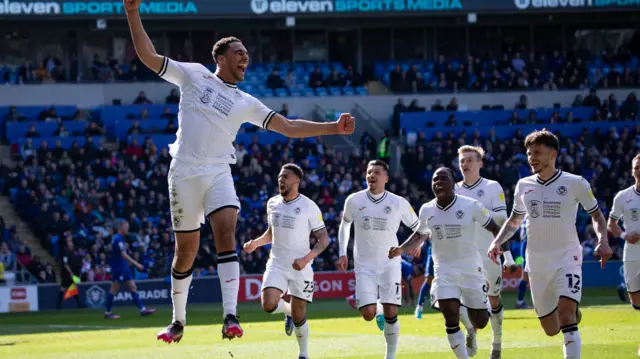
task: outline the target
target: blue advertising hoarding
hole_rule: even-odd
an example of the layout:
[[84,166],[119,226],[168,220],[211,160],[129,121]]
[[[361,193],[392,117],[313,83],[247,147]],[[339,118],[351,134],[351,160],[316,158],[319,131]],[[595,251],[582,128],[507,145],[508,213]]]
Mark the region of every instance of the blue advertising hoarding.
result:
[[[376,15],[381,14],[419,14],[469,12],[489,12],[493,13],[506,12],[520,13],[541,11],[546,12],[613,10],[617,9],[640,8],[640,0],[152,0],[141,3],[140,11],[143,15],[162,16],[175,15],[196,17],[271,17],[294,16],[334,16],[360,14]],[[71,1],[63,0],[36,1],[26,0],[0,0],[0,17],[111,17],[125,14],[123,2],[116,0]]]
[[[138,292],[145,305],[150,307],[160,305],[172,305],[170,280],[154,279],[136,281]],[[189,303],[214,303],[221,302],[220,282],[217,277],[194,278],[191,286],[189,296]],[[90,308],[104,308],[106,298],[111,282],[95,282],[93,283],[82,283],[78,285],[79,296],[80,302]],[[38,293],[39,310],[45,310],[56,309],[59,286],[53,284],[39,285]],[[120,291],[114,298],[114,306],[128,306],[133,305],[132,298],[125,285],[121,285]],[[63,302],[63,309],[70,308],[77,308],[77,303],[73,298]]]

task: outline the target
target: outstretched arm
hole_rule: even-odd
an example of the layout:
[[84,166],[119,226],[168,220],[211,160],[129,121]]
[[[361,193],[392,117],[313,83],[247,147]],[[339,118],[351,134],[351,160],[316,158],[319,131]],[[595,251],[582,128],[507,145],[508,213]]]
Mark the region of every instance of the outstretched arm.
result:
[[134,46],[137,54],[141,61],[150,69],[159,74],[163,65],[164,57],[158,54],[145,30],[138,10],[141,0],[123,0],[129,26]]
[[347,113],[343,113],[337,121],[333,122],[316,122],[298,119],[299,120],[290,120],[279,114],[274,114],[267,125],[268,129],[274,131],[291,138],[304,138],[325,135],[348,135],[353,133],[355,129],[355,118]]

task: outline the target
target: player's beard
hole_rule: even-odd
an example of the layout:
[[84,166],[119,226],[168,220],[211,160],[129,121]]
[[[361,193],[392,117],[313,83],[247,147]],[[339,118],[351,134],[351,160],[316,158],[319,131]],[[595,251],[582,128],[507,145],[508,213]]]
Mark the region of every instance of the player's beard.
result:
[[287,188],[285,185],[284,187],[280,189],[280,194],[282,197],[286,197],[290,194],[291,188]]

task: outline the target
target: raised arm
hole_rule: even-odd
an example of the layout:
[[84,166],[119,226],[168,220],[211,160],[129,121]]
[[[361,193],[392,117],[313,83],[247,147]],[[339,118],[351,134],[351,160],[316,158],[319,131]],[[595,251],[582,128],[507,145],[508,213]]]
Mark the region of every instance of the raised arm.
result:
[[267,129],[274,131],[291,138],[304,138],[325,135],[348,135],[353,133],[355,129],[355,118],[347,113],[342,114],[336,122],[316,122],[299,119],[297,120],[290,120],[279,114],[275,113],[266,125]]
[[158,54],[144,28],[138,9],[142,0],[123,0],[132,39],[136,52],[141,61],[150,69],[159,74],[163,65],[164,57]]

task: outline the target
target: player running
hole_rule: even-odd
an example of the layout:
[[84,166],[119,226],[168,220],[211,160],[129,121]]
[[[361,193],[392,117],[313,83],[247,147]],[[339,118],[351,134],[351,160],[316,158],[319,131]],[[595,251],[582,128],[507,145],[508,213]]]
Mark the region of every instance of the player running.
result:
[[[327,248],[329,242],[328,234],[319,208],[313,201],[298,192],[298,188],[303,175],[302,169],[294,164],[284,164],[278,177],[280,195],[271,198],[267,204],[268,229],[261,237],[244,243],[244,250],[249,254],[259,247],[272,243],[271,251],[264,275],[262,290],[262,308],[269,313],[285,313],[285,333],[290,336],[295,327],[296,336],[299,347],[299,359],[308,359],[308,339],[309,331],[306,315],[306,304],[312,302],[314,287],[312,261]],[[309,234],[318,239],[313,249],[309,251]],[[286,291],[291,297],[291,302],[287,303],[282,297]]]
[[138,270],[143,271],[144,267],[130,256],[127,252],[126,247],[126,239],[129,229],[129,224],[125,219],[119,222],[117,233],[112,237],[110,264],[111,267],[112,281],[110,289],[107,294],[104,317],[106,319],[119,319],[120,316],[112,313],[112,309],[114,297],[118,292],[122,282],[128,287],[134,302],[140,310],[140,316],[146,316],[155,313],[156,309],[149,309],[145,308],[139,296],[129,264],[135,266]]
[[434,279],[434,268],[432,256],[432,249],[430,242],[426,241],[424,245],[421,248],[422,258],[424,258],[425,272],[425,279],[421,287],[419,294],[418,303],[414,314],[416,319],[422,319],[423,309],[424,303],[429,295],[433,279]]
[[433,307],[440,310],[444,317],[447,335],[450,345],[457,358],[470,358],[465,342],[465,337],[459,326],[459,313],[462,306],[467,308],[472,325],[479,329],[485,328],[489,320],[489,313],[487,309],[487,292],[488,288],[483,272],[483,262],[478,249],[478,241],[476,236],[478,224],[491,233],[497,234],[500,228],[493,220],[488,210],[478,201],[455,193],[455,175],[451,169],[442,167],[435,171],[432,181],[432,188],[436,198],[421,207],[419,215],[419,228],[402,246],[389,248],[389,259],[419,247],[425,239],[430,238],[434,263],[435,277],[431,291],[431,302]]
[[[632,164],[632,172],[635,182],[633,186],[619,192],[615,197],[613,201],[613,207],[608,220],[608,229],[613,235],[626,241],[623,254],[623,263],[624,279],[631,303],[634,309],[640,310],[640,242],[640,212],[640,153],[634,157]],[[618,223],[620,219],[624,219],[624,232]]]
[[[339,229],[339,257],[337,268],[346,272],[348,264],[347,249],[350,236],[351,225],[355,224],[354,261],[356,282],[355,303],[365,321],[371,321],[378,315],[384,315],[383,329],[386,342],[386,352],[385,359],[395,359],[399,334],[398,309],[402,303],[401,272],[401,258],[388,259],[388,247],[398,245],[397,232],[401,222],[413,230],[418,226],[418,217],[407,200],[385,190],[385,185],[388,181],[388,165],[380,160],[369,161],[366,174],[367,189],[350,195],[345,202],[342,219]],[[384,313],[379,313],[378,298]]]
[[212,56],[217,65],[215,75],[201,64],[178,62],[158,54],[143,27],[138,9],[142,0],[123,0],[131,33],[136,52],[141,61],[163,79],[180,87],[181,95],[178,117],[179,127],[176,141],[169,146],[172,159],[168,176],[171,218],[175,236],[175,254],[172,266],[172,290],[173,312],[172,323],[156,337],[168,343],[177,342],[182,338],[186,319],[186,304],[192,276],[192,267],[200,244],[200,227],[206,217],[211,225],[218,259],[218,273],[221,285],[224,323],[222,330],[223,338],[232,339],[243,335],[236,313],[240,279],[240,272],[235,237],[237,218],[240,203],[235,191],[230,165],[237,163],[233,143],[241,125],[245,122],[292,137],[299,138],[335,134],[352,134],[355,127],[355,119],[348,114],[342,114],[336,122],[317,123],[303,120],[289,120],[268,108],[255,98],[237,89],[236,83],[243,81],[249,61],[249,55],[241,41],[233,37],[222,38],[213,46]]
[[591,215],[594,229],[598,238],[595,254],[601,257],[602,267],[613,254],[607,240],[607,230],[606,221],[591,190],[589,183],[582,177],[557,170],[555,164],[559,149],[559,141],[553,133],[545,129],[531,133],[525,139],[528,161],[534,175],[519,180],[514,193],[513,212],[492,244],[488,254],[493,261],[498,263],[498,258],[502,252],[500,246],[511,238],[518,229],[525,215],[527,216],[527,235],[526,270],[529,274],[531,291],[534,307],[546,335],[555,336],[562,330],[564,337],[564,358],[581,358],[581,342],[578,326],[582,318],[579,307],[582,291],[582,250],[575,226],[578,203]]
[[[466,145],[458,148],[459,167],[463,176],[463,180],[457,184],[455,191],[459,194],[474,199],[487,208],[493,219],[500,227],[507,219],[507,209],[503,189],[498,182],[480,177],[480,170],[483,165],[484,150],[479,147]],[[492,233],[482,230],[481,224],[477,224],[476,235],[477,243],[483,263],[484,275],[488,285],[488,296],[492,314],[490,319],[493,337],[490,359],[500,359],[502,344],[502,324],[504,316],[503,305],[501,300],[502,282],[502,267],[515,267],[515,262],[506,242],[503,247],[504,255],[504,262],[501,266],[491,261],[486,254],[495,237]],[[467,349],[470,356],[475,356],[478,348],[475,333],[469,320],[466,308],[460,307],[460,319],[467,331]]]

